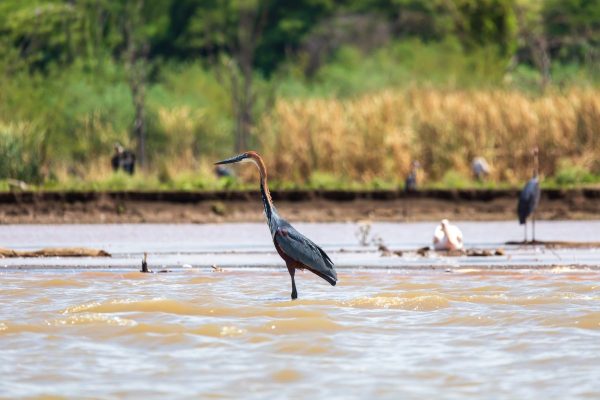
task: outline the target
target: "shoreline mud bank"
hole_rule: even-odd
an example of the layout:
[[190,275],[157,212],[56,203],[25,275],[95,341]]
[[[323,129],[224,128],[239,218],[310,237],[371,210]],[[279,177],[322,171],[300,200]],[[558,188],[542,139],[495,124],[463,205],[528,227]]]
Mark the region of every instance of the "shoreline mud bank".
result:
[[[259,191],[221,191],[201,192],[169,191],[59,192],[10,192],[0,193],[0,222],[4,224],[37,223],[206,223],[263,221],[262,206]],[[321,222],[369,220],[399,222],[439,220],[443,218],[473,221],[515,219],[518,190],[425,190],[413,193],[389,190],[373,191],[305,190],[273,191],[273,198],[282,215],[292,221]],[[536,219],[547,220],[563,220],[600,219],[600,189],[543,190]]]

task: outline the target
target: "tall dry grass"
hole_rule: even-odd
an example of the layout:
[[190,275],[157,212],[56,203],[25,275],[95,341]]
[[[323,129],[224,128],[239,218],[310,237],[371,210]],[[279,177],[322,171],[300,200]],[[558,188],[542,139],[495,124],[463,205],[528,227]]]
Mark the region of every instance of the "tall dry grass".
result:
[[331,174],[343,179],[364,182],[377,178],[393,181],[402,179],[409,171],[411,160],[419,160],[428,179],[442,179],[448,171],[470,177],[470,163],[475,156],[484,156],[493,167],[491,179],[514,183],[531,175],[530,149],[537,145],[540,149],[541,174],[548,176],[554,174],[560,162],[565,159],[592,172],[600,173],[600,91],[596,89],[574,88],[561,93],[557,91],[535,96],[514,90],[450,90],[414,88],[403,91],[386,91],[346,100],[326,99],[278,100],[270,113],[264,115],[257,127],[256,133],[275,177],[281,181],[308,182],[315,171]]

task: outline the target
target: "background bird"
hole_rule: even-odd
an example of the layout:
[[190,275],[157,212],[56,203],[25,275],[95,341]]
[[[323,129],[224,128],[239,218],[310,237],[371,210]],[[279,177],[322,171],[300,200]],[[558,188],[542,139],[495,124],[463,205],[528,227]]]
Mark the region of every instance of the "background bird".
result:
[[435,250],[459,250],[463,249],[463,237],[462,233],[458,227],[449,223],[448,219],[443,219],[440,224],[436,228],[434,232],[433,243]]
[[216,165],[215,170],[214,170],[216,178],[234,177],[234,174],[232,170],[228,168],[221,165]]
[[417,189],[417,171],[419,167],[420,169],[420,163],[417,161],[413,161],[411,164],[411,168],[410,172],[406,178],[405,183],[405,192],[415,192]]
[[285,262],[292,281],[292,288],[291,299],[298,298],[295,282],[295,269],[307,269],[324,279],[334,287],[337,281],[337,275],[333,263],[329,257],[320,247],[300,233],[279,215],[273,203],[267,183],[267,172],[264,162],[257,152],[249,151],[216,163],[218,165],[242,162],[253,162],[258,168],[260,175],[260,187],[265,214],[276,250]]
[[135,171],[135,167],[136,157],[132,151],[124,149],[118,142],[114,146],[115,153],[111,159],[111,165],[115,173],[120,168],[124,170],[127,174],[133,175]]
[[472,162],[472,171],[476,179],[480,181],[484,180],[490,173],[491,169],[485,158],[481,157],[475,157]]
[[524,242],[527,242],[527,219],[530,215],[532,218],[532,242],[535,242],[535,211],[539,203],[541,193],[540,189],[538,176],[539,170],[538,148],[537,147],[532,150],[533,160],[533,176],[526,184],[520,194],[518,202],[517,212],[520,224],[524,226]]

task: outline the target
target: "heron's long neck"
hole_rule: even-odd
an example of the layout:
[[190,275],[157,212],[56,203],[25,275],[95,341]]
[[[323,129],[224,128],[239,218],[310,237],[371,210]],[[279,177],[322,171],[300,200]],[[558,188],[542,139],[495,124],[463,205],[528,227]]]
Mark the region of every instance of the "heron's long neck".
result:
[[533,175],[534,177],[538,177],[539,171],[539,158],[537,153],[535,153],[534,156],[534,162]]
[[266,217],[270,223],[273,213],[274,207],[271,196],[268,186],[267,179],[267,173],[266,168],[261,158],[255,160],[260,173],[260,189]]

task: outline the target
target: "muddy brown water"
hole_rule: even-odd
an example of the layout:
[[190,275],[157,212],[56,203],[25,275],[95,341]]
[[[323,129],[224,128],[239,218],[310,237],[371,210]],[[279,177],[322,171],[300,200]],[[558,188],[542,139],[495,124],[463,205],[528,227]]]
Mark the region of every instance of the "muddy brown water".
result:
[[[539,247],[507,247],[505,256],[483,258],[428,256],[381,257],[373,245],[359,246],[355,224],[296,224],[297,228],[325,247],[339,267],[339,284],[334,288],[308,272],[297,275],[300,300],[289,301],[289,277],[272,249],[265,224],[227,224],[219,225],[122,225],[0,226],[0,246],[24,250],[56,246],[100,247],[114,254],[110,259],[0,259],[0,398],[190,398],[458,398],[600,398],[600,382],[596,377],[600,362],[600,252],[594,249],[549,250]],[[372,224],[370,234],[393,248],[417,248],[428,244],[435,223],[412,224]],[[522,230],[514,223],[460,223],[469,247],[494,248],[509,240],[521,240]],[[600,241],[600,221],[563,222],[539,222],[538,239]],[[143,251],[150,251],[148,261],[153,269],[168,267],[171,274],[142,274],[137,272]],[[214,263],[224,268],[220,273],[207,267]]]

